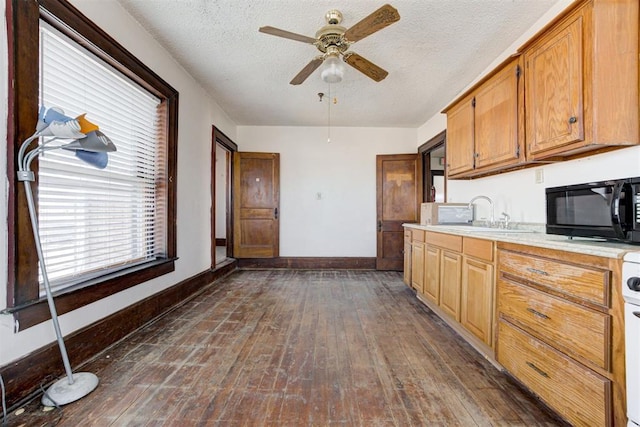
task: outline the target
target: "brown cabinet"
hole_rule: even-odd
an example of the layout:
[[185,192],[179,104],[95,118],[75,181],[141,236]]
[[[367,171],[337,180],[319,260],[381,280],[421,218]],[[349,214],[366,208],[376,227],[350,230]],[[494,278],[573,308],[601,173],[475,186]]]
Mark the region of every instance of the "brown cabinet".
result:
[[463,242],[463,253],[462,270],[460,322],[466,329],[488,346],[493,347],[494,297],[494,242],[487,240],[465,238]]
[[536,164],[540,161],[559,161],[640,143],[638,72],[638,47],[639,5],[637,0],[584,0],[576,2],[518,50],[515,57],[508,59],[442,111],[447,114],[447,178],[471,178]]
[[411,287],[412,261],[412,236],[411,229],[405,228],[404,231],[404,247],[403,254],[404,258],[403,267],[403,281],[407,286]]
[[427,244],[425,250],[425,273],[423,291],[424,297],[436,305],[440,305],[440,270],[442,250],[440,248]]
[[597,149],[638,144],[638,0],[591,0],[579,2],[520,50],[524,58],[526,134],[528,160],[543,159],[556,156],[563,158]]
[[460,319],[460,304],[461,282],[461,254],[443,249],[441,256],[440,273],[440,307],[442,311],[458,322]]
[[414,241],[412,245],[412,266],[411,283],[413,288],[419,293],[423,293],[424,275],[425,270],[424,263],[425,246],[424,242],[416,242]]
[[495,287],[494,266],[495,243],[490,240],[426,231],[425,236],[423,293],[418,296],[455,329],[475,344],[479,344],[480,350],[485,354],[492,355],[494,328]]
[[521,69],[519,56],[508,60],[493,73],[473,88],[459,100],[444,110],[447,115],[447,173],[450,178],[464,178],[488,173],[494,170],[502,169],[516,165],[524,160],[524,152],[520,148],[524,130],[522,99]]
[[498,359],[502,365],[525,385],[537,394],[575,426],[602,426],[611,425],[608,409],[611,393],[611,381],[604,377],[590,370],[555,350],[553,346],[536,338],[510,323],[501,319],[499,323],[499,332],[500,342],[497,352]]
[[[612,306],[614,300],[611,287],[614,267],[603,258],[502,243],[498,247],[497,309],[499,322],[496,350],[497,361],[527,387],[574,425],[613,425],[615,404],[619,413],[623,411],[619,402],[614,403],[613,393],[620,393],[620,379],[624,377],[619,360],[614,363],[612,356],[614,348],[614,321]],[[618,388],[614,391],[614,381],[618,381]],[[624,397],[618,394],[617,399],[624,401]]]

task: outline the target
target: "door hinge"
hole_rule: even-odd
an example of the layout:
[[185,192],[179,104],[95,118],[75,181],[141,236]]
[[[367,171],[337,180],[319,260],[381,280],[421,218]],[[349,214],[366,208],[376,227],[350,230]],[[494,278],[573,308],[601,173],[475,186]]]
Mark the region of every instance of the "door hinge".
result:
[[517,65],[516,68],[516,77],[519,78],[520,78],[520,77],[522,73],[522,69],[520,65]]
[[518,158],[520,157],[520,148],[519,143],[516,147],[516,151],[515,155],[517,159]]
[[471,102],[472,107],[474,107],[475,109],[476,105],[476,98],[474,97]]

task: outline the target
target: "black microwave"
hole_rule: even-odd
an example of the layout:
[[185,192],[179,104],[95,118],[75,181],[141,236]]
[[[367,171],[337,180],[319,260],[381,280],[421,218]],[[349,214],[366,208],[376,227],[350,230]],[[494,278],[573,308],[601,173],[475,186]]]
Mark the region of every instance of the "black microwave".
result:
[[550,234],[565,235],[571,237],[594,237],[640,244],[640,177],[555,187],[546,189],[546,232]]

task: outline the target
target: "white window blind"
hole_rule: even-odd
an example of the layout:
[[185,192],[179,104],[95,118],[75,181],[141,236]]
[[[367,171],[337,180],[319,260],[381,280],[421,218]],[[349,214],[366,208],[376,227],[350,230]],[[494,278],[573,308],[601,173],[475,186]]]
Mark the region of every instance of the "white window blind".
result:
[[116,144],[117,152],[109,153],[109,161],[106,169],[98,170],[75,157],[73,153],[61,149],[39,156],[38,195],[39,227],[47,270],[53,290],[60,289],[133,265],[150,261],[166,256],[166,197],[163,186],[165,170],[164,144],[159,142],[163,120],[160,100],[133,83],[117,71],[94,56],[76,43],[41,21],[40,26],[41,57],[40,62],[40,105],[62,108],[66,115],[74,117],[86,112],[88,120],[96,124]]

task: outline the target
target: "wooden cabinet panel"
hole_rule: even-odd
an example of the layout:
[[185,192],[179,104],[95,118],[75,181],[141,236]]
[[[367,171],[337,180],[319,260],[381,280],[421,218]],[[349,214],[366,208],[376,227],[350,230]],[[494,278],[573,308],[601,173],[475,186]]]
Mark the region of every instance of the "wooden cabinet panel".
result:
[[639,4],[637,0],[587,0],[575,3],[574,8],[520,50],[524,56],[526,135],[528,161],[548,158],[563,159],[601,149],[639,144],[638,97],[638,14]]
[[413,288],[419,293],[423,293],[424,273],[424,252],[425,246],[424,242],[413,242],[412,247],[412,266],[411,283]]
[[458,104],[447,112],[447,172],[448,176],[457,176],[465,172],[472,171],[474,167],[474,116],[473,97],[467,97]]
[[462,244],[463,240],[462,236],[455,235],[443,233],[430,232],[426,232],[425,236],[425,240],[428,244],[433,245],[456,252],[462,252]]
[[443,250],[441,254],[441,260],[440,269],[441,273],[440,294],[440,306],[443,311],[457,321],[460,321],[461,264],[461,254]]
[[552,296],[528,287],[500,280],[500,294],[498,309],[501,314],[522,325],[531,331],[534,335],[541,336],[568,354],[580,357],[597,366],[607,370],[610,368],[609,352],[610,344],[610,316]]
[[605,307],[609,305],[610,283],[610,272],[584,266],[574,265],[550,259],[543,258],[507,251],[500,251],[500,268],[503,273],[528,281],[539,284],[570,296],[579,298],[596,303]]
[[607,403],[611,401],[611,381],[599,375],[566,357],[548,345],[506,322],[501,319],[499,323],[499,339],[497,347],[497,356],[498,362],[573,424],[577,426],[612,426],[611,413]]
[[465,237],[463,241],[463,251],[464,255],[471,256],[483,260],[490,262],[493,262],[494,258],[494,242],[490,240],[479,239],[473,238]]
[[411,241],[405,238],[404,247],[404,252],[403,257],[404,255],[403,272],[403,280],[405,284],[411,287],[412,263],[412,248]]
[[447,164],[448,176],[452,178],[463,178],[485,174],[493,170],[513,167],[524,160],[524,150],[520,150],[520,141],[524,135],[523,104],[522,97],[523,87],[520,81],[520,57],[515,57],[506,61],[496,71],[480,82],[459,100],[443,111],[447,113]]
[[494,284],[493,265],[489,263],[464,257],[462,267],[461,304],[460,320],[463,326],[489,346],[493,345],[493,330],[492,326],[493,320]]
[[475,124],[474,129],[475,157],[475,169],[480,170],[497,165],[514,164],[521,158],[520,145],[521,134],[520,123],[520,118],[523,114],[522,105],[518,102],[520,86],[519,82],[520,70],[519,59],[514,59],[479,88],[475,94]]
[[425,270],[423,293],[426,298],[436,304],[440,304],[440,271],[441,249],[428,244],[427,243],[425,251],[425,262],[424,266]]
[[528,146],[528,154],[535,159],[535,154],[584,139],[583,92],[583,73],[582,64],[583,52],[582,37],[584,24],[582,15],[577,15],[560,29],[546,37],[534,48],[528,50],[524,53],[525,65],[525,76],[527,92],[526,101],[526,138]]

